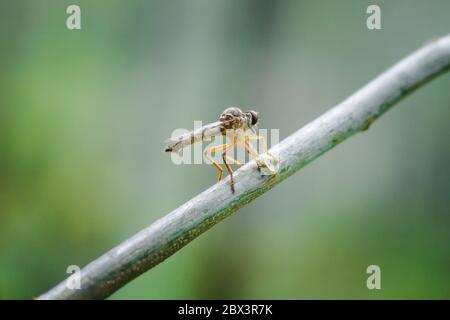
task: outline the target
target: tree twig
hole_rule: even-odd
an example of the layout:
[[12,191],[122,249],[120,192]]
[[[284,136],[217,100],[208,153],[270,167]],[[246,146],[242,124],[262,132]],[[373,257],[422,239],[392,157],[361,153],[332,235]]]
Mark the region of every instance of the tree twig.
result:
[[280,158],[280,170],[276,176],[262,176],[253,160],[235,172],[235,194],[231,192],[228,179],[218,183],[184,204],[86,266],[81,272],[81,289],[76,290],[69,289],[64,281],[37,299],[101,299],[107,297],[126,284],[179,250],[199,235],[282,181],[319,156],[355,133],[365,130],[382,114],[402,98],[438,75],[450,69],[450,34],[426,45],[399,62],[341,103],[326,113],[302,128],[270,150]]

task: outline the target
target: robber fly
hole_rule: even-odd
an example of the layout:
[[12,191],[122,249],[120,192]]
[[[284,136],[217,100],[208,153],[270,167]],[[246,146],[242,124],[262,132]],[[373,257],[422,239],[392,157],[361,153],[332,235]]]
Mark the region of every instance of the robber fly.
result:
[[236,107],[230,107],[223,111],[217,122],[213,122],[195,130],[168,140],[165,152],[179,152],[185,147],[212,137],[223,135],[227,138],[229,142],[218,146],[215,146],[205,150],[205,156],[214,166],[219,171],[218,178],[218,182],[222,179],[224,174],[224,170],[211,156],[218,152],[222,152],[222,156],[223,162],[230,176],[232,193],[234,193],[234,187],[233,170],[230,165],[230,163],[239,167],[243,164],[231,157],[227,153],[237,146],[241,146],[257,164],[259,169],[263,167],[267,169],[271,175],[277,173],[272,165],[260,159],[257,151],[249,141],[260,141],[264,152],[263,153],[269,155],[273,161],[278,162],[278,159],[272,155],[267,150],[267,145],[263,136],[257,135],[256,130],[258,122],[258,113],[254,111],[243,111]]

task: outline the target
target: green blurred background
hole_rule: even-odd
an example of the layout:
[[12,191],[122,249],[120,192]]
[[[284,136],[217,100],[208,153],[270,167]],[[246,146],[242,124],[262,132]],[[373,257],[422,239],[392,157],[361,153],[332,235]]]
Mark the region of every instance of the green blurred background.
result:
[[[34,298],[65,278],[68,264],[82,266],[215,183],[216,173],[209,165],[174,165],[163,151],[164,142],[175,128],[192,128],[194,120],[213,121],[226,106],[236,105],[261,111],[261,128],[279,128],[281,140],[332,107],[397,61],[430,40],[450,32],[450,1],[375,1],[381,8],[382,30],[371,31],[366,28],[366,8],[373,1],[218,0],[100,1],[0,0],[0,298]],[[111,299],[265,298],[269,299],[350,298],[450,298],[450,143],[450,77],[445,74],[399,103],[367,131],[348,140],[214,228],[170,258],[114,294]],[[66,27],[66,6],[78,3],[82,16],[82,30],[70,32]],[[382,290],[366,289],[366,268],[373,263],[382,267]]]

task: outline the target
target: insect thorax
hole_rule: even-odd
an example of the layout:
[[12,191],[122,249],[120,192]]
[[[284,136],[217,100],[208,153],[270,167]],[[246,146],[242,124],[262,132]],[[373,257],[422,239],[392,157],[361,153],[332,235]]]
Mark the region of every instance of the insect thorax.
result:
[[222,133],[224,135],[226,134],[225,130],[235,130],[240,129],[245,130],[249,129],[249,120],[247,115],[240,109],[236,107],[227,108],[220,116],[219,120],[222,124],[223,128]]

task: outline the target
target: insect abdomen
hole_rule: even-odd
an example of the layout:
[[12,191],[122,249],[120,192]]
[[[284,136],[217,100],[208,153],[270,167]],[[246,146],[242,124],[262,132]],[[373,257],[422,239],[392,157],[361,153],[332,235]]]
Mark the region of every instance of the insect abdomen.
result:
[[222,131],[222,127],[220,123],[216,122],[202,127],[195,130],[179,136],[168,140],[168,144],[164,151],[169,152],[178,152],[182,149],[187,146],[201,141],[207,138],[214,137],[212,136],[220,135]]

